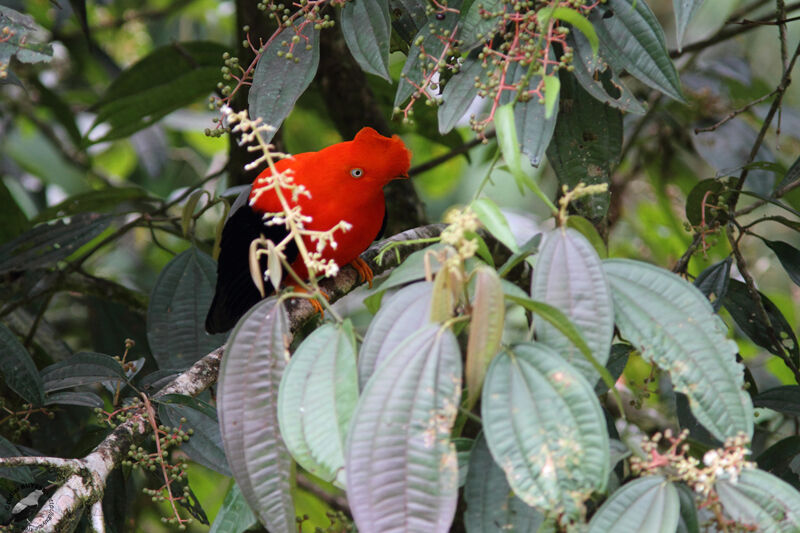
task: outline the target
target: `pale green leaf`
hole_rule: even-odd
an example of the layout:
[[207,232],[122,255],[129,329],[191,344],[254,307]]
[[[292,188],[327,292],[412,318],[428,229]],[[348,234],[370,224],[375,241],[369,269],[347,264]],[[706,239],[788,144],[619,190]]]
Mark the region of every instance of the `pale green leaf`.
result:
[[679,498],[677,490],[673,484],[660,476],[647,476],[627,483],[614,493],[598,510],[589,523],[588,533],[614,533],[626,531],[642,533],[674,533],[677,529],[679,517]]

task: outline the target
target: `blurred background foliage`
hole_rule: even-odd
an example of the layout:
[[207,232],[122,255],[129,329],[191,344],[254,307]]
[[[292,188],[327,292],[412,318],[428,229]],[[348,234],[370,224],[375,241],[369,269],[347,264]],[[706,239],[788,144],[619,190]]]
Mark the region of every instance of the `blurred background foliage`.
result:
[[[200,184],[216,197],[237,184],[228,179],[228,138],[204,135],[218,114],[203,96],[135,134],[94,144],[103,127],[90,131],[109,86],[125,69],[158,48],[178,42],[211,41],[231,50],[240,50],[235,2],[210,0],[99,0],[85,4],[88,35],[72,8],[82,2],[35,0],[3,0],[0,4],[30,15],[40,28],[31,38],[52,44],[53,60],[46,63],[13,62],[0,88],[0,243],[7,243],[59,209],[108,213],[122,217],[61,260],[74,261],[115,233],[125,221],[148,206],[156,213],[81,263],[73,288],[15,303],[15,297],[44,273],[28,272],[4,285],[2,322],[23,339],[40,369],[80,350],[122,355],[127,337],[134,340],[133,359],[144,358],[147,370],[156,369],[146,335],[147,298],[163,268],[175,255],[194,245],[210,254],[224,206],[199,207],[186,235],[181,226],[187,190]],[[735,173],[745,161],[770,103],[759,104],[710,132],[694,133],[771,92],[782,75],[780,42],[775,25],[751,27],[712,46],[705,39],[744,25],[724,24],[730,17],[753,19],[774,12],[775,3],[762,1],[716,0],[702,4],[689,27],[682,53],[676,49],[672,2],[652,2],[680,73],[687,104],[665,99],[629,78],[625,81],[650,108],[645,116],[625,114],[623,156],[611,180],[611,204],[606,229],[609,256],[639,258],[670,269],[693,243],[684,212],[688,195],[700,180]],[[495,148],[491,140],[416,176],[413,181],[429,221],[439,221],[449,207],[469,203],[487,173]],[[87,407],[60,407],[53,420],[35,413],[29,418],[38,431],[13,426],[0,412],[0,435],[42,453],[74,457],[86,454],[104,434]],[[751,170],[750,188],[767,194],[800,154],[800,83],[789,86],[779,115],[780,133],[771,128],[757,158],[775,165]],[[317,84],[312,84],[282,127],[282,144],[289,153],[316,150],[343,139],[328,114],[330,104]],[[769,248],[757,238],[739,242],[761,292],[768,296],[793,328],[799,323],[800,292]],[[434,109],[418,105],[415,125],[391,124],[413,151],[413,165],[421,165],[474,140],[474,133],[464,124],[447,136],[439,136]],[[124,480],[118,475],[109,486],[118,515],[139,531],[161,531],[160,517],[170,514],[164,503],[154,506],[141,490],[149,481],[139,474]],[[520,195],[510,173],[497,167],[483,192],[505,208],[544,219],[546,211],[533,194]],[[782,362],[734,330],[741,354],[763,388],[795,382]],[[189,468],[190,485],[212,522],[231,483],[228,478],[192,462]],[[639,358],[626,367],[626,379],[634,397],[647,408],[664,409],[657,382],[645,383],[651,366]],[[706,252],[693,255],[686,270],[691,277],[731,254],[726,239],[711,235]],[[325,504],[307,492],[296,500],[298,514],[309,514],[311,524],[327,524]],[[760,235],[800,247],[797,231],[774,221],[758,225]],[[366,76],[386,118],[391,116],[394,87],[376,76]],[[557,182],[547,162],[538,168],[526,167],[550,197],[556,196]],[[406,57],[398,50],[391,55],[390,71],[396,83]],[[86,193],[117,190],[106,199],[93,196],[91,208],[79,204]],[[800,211],[800,192],[796,188],[782,198],[789,207]],[[800,36],[797,25],[789,24],[786,42],[792,50]],[[0,385],[6,408],[16,409],[11,393]],[[768,207],[763,215],[785,214],[779,207]],[[207,527],[194,523],[191,531],[206,531]]]

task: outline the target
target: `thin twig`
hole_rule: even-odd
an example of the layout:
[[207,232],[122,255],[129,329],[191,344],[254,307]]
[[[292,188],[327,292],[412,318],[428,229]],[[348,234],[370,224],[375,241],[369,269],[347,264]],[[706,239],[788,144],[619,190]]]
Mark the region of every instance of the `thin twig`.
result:
[[[476,146],[483,143],[483,139],[479,138],[465,143],[447,153],[437,157],[411,168],[408,173],[410,178],[430,170],[448,161],[453,158],[463,154]],[[486,133],[484,137],[486,140],[496,136],[496,132],[493,130]]]
[[694,133],[696,134],[704,132],[710,132],[714,131],[740,114],[744,113],[754,106],[759,104],[767,100],[777,94],[780,89],[776,87],[774,90],[751,102],[731,112],[721,120],[711,126],[700,128],[695,128]]

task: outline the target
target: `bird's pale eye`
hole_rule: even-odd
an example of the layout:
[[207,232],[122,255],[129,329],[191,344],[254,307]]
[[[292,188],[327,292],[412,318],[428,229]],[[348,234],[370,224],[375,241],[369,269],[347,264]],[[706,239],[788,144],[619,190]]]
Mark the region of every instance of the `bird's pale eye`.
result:
[[355,178],[361,178],[364,174],[364,173],[363,169],[359,168],[354,168],[350,170],[350,175]]

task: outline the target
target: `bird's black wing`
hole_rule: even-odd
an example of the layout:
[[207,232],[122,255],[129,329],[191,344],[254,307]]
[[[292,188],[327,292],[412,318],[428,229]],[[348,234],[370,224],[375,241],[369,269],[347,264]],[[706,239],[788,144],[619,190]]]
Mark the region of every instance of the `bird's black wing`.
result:
[[[241,206],[235,209],[224,225],[221,240],[217,271],[216,291],[206,318],[205,328],[208,333],[219,333],[229,331],[249,309],[261,300],[261,295],[252,280],[249,265],[249,251],[252,241],[262,235],[278,244],[289,233],[283,225],[268,225],[245,201]],[[284,251],[288,262],[292,263],[298,255],[298,249],[292,240]],[[272,294],[274,289],[268,280],[264,283],[266,296]],[[262,272],[266,269],[266,257],[262,257],[260,268]]]

